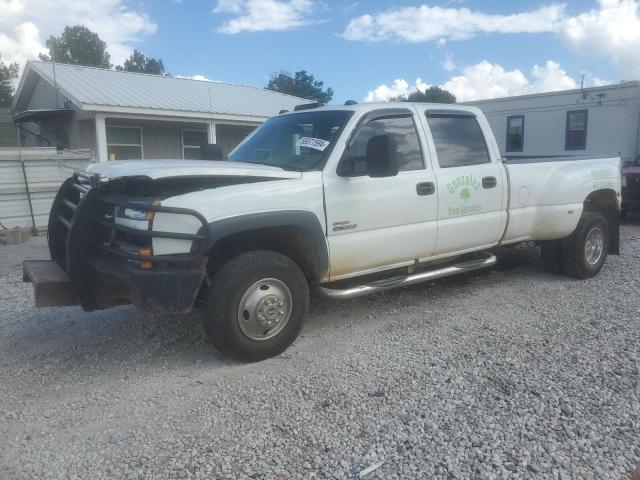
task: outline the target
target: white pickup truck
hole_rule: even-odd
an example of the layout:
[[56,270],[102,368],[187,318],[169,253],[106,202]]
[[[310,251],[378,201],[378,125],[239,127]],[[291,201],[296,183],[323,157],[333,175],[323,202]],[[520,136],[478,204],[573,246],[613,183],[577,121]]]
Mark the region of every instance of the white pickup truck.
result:
[[52,260],[25,262],[24,279],[34,283],[37,305],[80,305],[88,311],[132,303],[144,311],[182,313],[201,310],[208,336],[219,350],[241,361],[256,361],[285,351],[299,333],[308,308],[310,288],[332,298],[346,298],[491,266],[497,261],[490,248],[532,241],[540,243],[543,260],[552,270],[580,278],[594,277],[600,270],[608,253],[619,253],[620,158],[581,160],[503,160],[483,112],[473,107],[436,104],[394,103],[303,108],[271,118],[249,136],[223,161],[130,161],[97,163],[66,181],[56,197],[49,222],[49,244]]

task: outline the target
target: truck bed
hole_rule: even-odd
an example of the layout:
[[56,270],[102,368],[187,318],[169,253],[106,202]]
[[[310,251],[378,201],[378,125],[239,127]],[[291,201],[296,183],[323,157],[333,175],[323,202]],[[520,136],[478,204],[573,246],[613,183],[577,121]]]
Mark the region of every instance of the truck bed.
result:
[[582,213],[584,200],[595,190],[610,190],[615,197],[621,188],[620,157],[605,158],[561,157],[519,157],[503,162],[509,183],[507,204],[508,222],[502,243],[506,244],[524,241],[558,239],[567,237],[575,228]]

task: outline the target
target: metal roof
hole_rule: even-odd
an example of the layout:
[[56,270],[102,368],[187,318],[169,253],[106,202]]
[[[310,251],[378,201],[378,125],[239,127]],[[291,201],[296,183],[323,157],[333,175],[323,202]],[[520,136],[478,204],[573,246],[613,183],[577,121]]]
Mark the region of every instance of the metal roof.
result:
[[[297,105],[310,102],[308,100],[255,87],[174,77],[136,73],[65,64],[55,64],[55,81],[61,93],[84,110],[100,110],[100,106],[111,107],[134,108],[181,112],[197,112],[256,117],[270,117],[278,114],[280,110],[291,110]],[[29,61],[23,77],[27,76],[31,68],[53,86],[54,82],[54,71],[52,62]]]
[[465,105],[472,105],[502,101],[517,100],[531,98],[537,98],[570,94],[579,94],[595,92],[606,90],[618,90],[628,88],[634,88],[640,86],[640,81],[635,80],[633,81],[623,81],[605,85],[580,88],[565,90],[556,90],[552,91],[510,96],[500,97],[478,100],[473,100],[459,103]]

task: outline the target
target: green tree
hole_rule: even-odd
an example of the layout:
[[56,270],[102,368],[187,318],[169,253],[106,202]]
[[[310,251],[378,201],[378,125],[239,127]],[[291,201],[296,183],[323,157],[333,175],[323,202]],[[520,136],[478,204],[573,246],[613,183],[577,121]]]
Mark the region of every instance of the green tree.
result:
[[40,54],[40,59],[47,61],[55,60],[55,62],[104,68],[111,68],[110,56],[107,50],[107,44],[94,32],[82,25],[66,26],[61,36],[58,37],[52,36],[46,41],[46,45],[49,50],[49,55]]
[[462,200],[464,200],[465,204],[470,197],[470,192],[468,188],[466,187],[462,189],[461,188],[460,194],[461,195],[459,195]]
[[14,93],[13,80],[18,79],[19,67],[17,63],[6,64],[0,61],[0,107],[8,108],[11,104],[13,100]]
[[412,102],[435,103],[455,103],[456,99],[455,95],[448,91],[438,86],[431,86],[423,92],[419,91],[412,92],[408,97],[403,95],[392,98],[388,101],[403,102]]
[[147,56],[137,50],[134,50],[130,57],[126,60],[122,66],[116,66],[116,70],[123,71],[143,73],[161,75],[165,75],[165,67],[162,60]]
[[333,89],[329,87],[323,90],[324,82],[315,80],[314,76],[309,74],[304,70],[295,73],[294,77],[285,71],[278,74],[274,74],[268,83],[266,89],[295,96],[315,101],[323,105],[329,103],[333,97],[334,93]]

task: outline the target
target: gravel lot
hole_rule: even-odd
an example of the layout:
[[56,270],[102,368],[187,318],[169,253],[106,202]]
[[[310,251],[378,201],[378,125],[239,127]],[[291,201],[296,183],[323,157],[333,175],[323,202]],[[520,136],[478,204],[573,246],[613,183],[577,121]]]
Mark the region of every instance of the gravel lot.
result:
[[47,257],[42,237],[17,246],[0,246],[0,479],[29,478],[78,479],[255,478],[260,479],[349,478],[362,469],[383,460],[385,464],[364,478],[541,478],[628,479],[640,461],[640,220],[622,226],[622,256],[609,258],[602,273],[591,281],[578,281],[544,272],[535,249],[504,249],[499,269],[356,300],[338,303],[315,298],[302,336],[284,355],[258,364],[241,365],[222,358],[206,341],[201,325],[194,318],[145,316],[128,307],[88,314],[76,308],[34,309],[31,285],[21,283],[21,259]]

